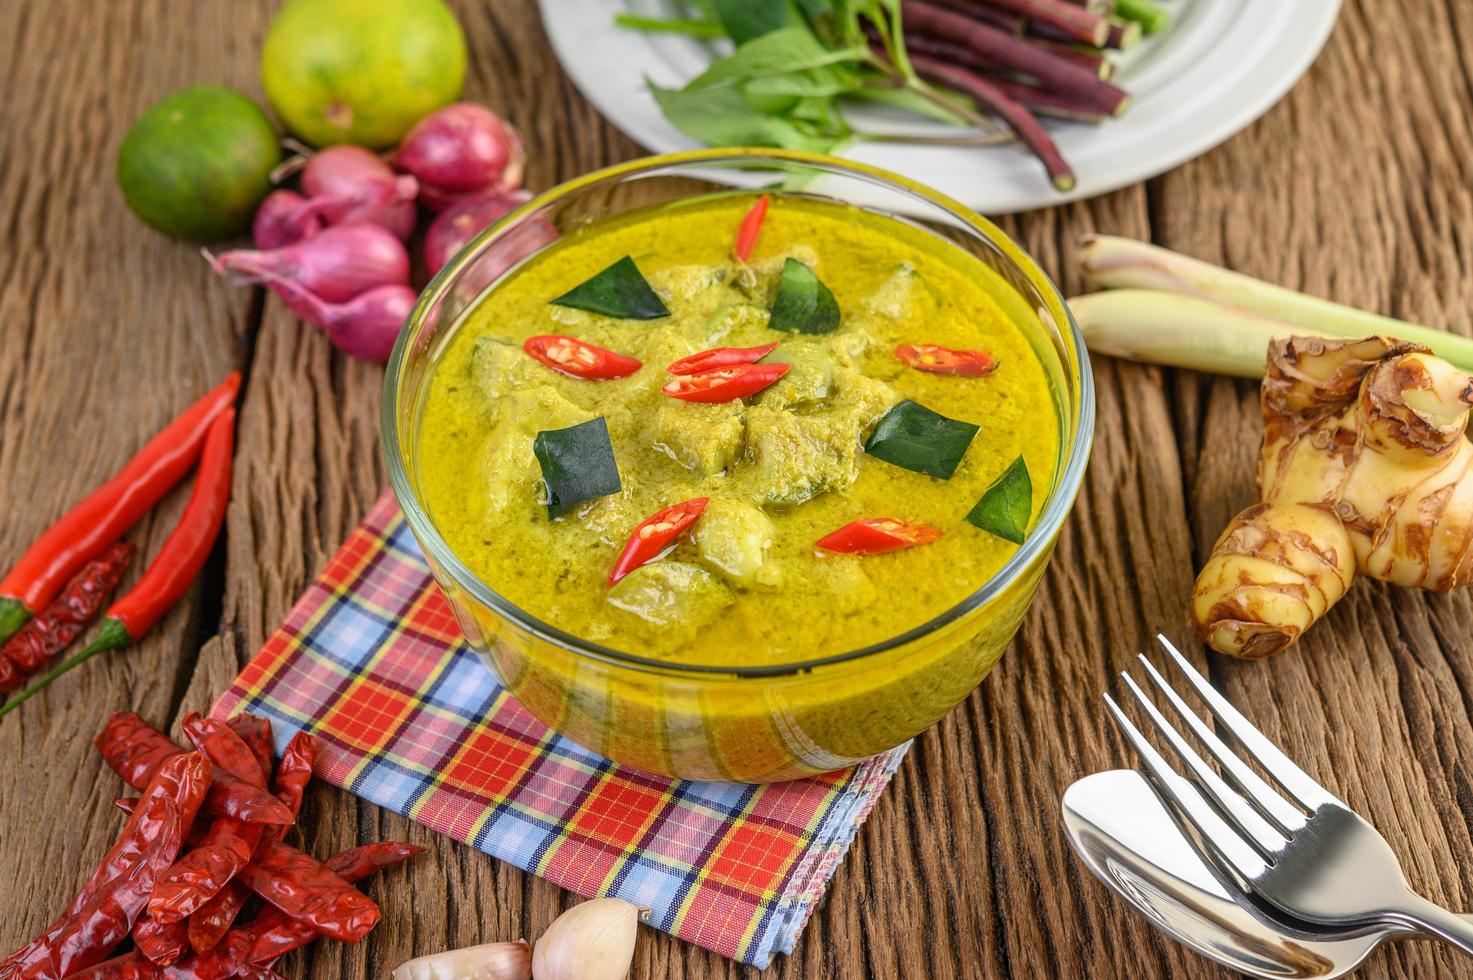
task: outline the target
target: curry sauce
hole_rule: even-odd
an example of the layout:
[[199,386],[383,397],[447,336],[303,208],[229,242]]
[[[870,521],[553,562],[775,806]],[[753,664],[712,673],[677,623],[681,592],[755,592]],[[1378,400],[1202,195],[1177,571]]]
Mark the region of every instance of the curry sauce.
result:
[[[435,524],[454,553],[489,587],[538,619],[571,634],[619,650],[686,663],[760,666],[831,655],[888,639],[927,622],[984,585],[1017,547],[963,520],[989,486],[1021,455],[1031,475],[1034,515],[1053,485],[1061,437],[1054,392],[1028,336],[993,297],[994,273],[956,247],[916,227],[855,209],[788,196],[774,198],[749,263],[732,257],[732,239],[753,198],[731,194],[633,214],[570,234],[504,280],[472,310],[439,357],[422,406],[414,478]],[[619,488],[551,519],[534,445],[537,434],[603,418],[617,463]],[[887,464],[863,447],[881,417],[906,400],[980,428],[949,480]],[[748,398],[715,404],[685,402],[664,394],[668,364],[713,347],[754,347],[779,342],[763,362],[790,365],[779,380]],[[651,320],[625,320],[549,303],[628,255],[670,313]],[[805,264],[832,291],[842,315],[836,331],[812,335],[769,330],[768,318],[781,269],[789,258]],[[703,515],[668,551],[609,589],[605,578],[633,529],[654,512],[698,496],[711,499]],[[521,345],[529,336],[567,335],[643,362],[628,378],[594,381],[567,376],[529,357]],[[943,532],[935,541],[885,554],[851,555],[822,552],[815,543],[850,522],[876,516],[929,525]],[[917,343],[988,352],[999,366],[985,378],[926,373],[897,359],[896,348]]]

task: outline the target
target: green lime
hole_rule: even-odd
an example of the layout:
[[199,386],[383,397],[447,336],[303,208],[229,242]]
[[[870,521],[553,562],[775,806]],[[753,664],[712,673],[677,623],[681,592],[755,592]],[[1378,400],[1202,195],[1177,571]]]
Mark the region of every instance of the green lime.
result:
[[458,98],[464,81],[467,57],[465,38],[458,21],[442,0],[287,0],[270,25],[262,53],[262,83],[272,107],[294,135],[317,147],[349,142],[376,149],[392,146],[422,117]]
[[282,156],[277,134],[266,112],[246,96],[222,86],[199,85],[174,92],[148,109],[131,127],[118,151],[117,178],[128,207],[144,222],[170,236],[201,241],[213,241],[237,235],[248,227],[258,203],[272,188],[270,173]]

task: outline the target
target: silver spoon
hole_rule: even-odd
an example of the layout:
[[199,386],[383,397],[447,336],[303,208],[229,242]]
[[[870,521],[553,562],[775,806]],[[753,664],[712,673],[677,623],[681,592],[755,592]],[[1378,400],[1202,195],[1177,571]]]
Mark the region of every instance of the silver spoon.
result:
[[1228,967],[1255,976],[1271,978],[1334,978],[1352,971],[1384,940],[1421,935],[1400,929],[1337,933],[1330,929],[1311,940],[1296,930],[1276,928],[1238,905],[1194,851],[1142,775],[1133,770],[1116,770],[1092,774],[1070,785],[1061,802],[1067,837],[1085,864],[1106,885],[1137,908],[1152,924],[1179,942]]

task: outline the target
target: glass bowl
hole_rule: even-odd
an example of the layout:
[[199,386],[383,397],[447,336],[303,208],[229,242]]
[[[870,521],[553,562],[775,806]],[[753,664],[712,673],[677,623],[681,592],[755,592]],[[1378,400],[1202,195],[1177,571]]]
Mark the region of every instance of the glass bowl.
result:
[[[1094,394],[1084,343],[1059,291],[1028,255],[989,222],[957,202],[904,178],[864,165],[820,155],[770,149],[713,149],[642,159],[600,170],[544,193],[477,236],[433,279],[411,314],[389,361],[382,412],[382,442],[393,490],[472,647],[515,698],[546,725],[618,763],[680,778],[770,782],[832,771],[893,747],[925,730],[969,694],[1005,651],[1035,590],[1083,477],[1093,432]],[[562,631],[515,606],[474,575],[449,547],[421,501],[414,462],[420,406],[437,357],[478,299],[558,235],[628,211],[730,190],[731,185],[763,186],[873,210],[926,229],[980,260],[1003,311],[1030,337],[1050,379],[1057,410],[1061,452],[1049,494],[1025,543],[992,578],[958,604],[930,621],[878,644],[822,658],[740,667],[679,663],[598,645]]]

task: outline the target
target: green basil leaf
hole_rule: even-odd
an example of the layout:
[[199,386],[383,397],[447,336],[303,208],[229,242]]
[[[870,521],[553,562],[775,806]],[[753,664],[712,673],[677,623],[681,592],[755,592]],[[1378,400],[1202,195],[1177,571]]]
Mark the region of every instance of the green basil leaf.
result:
[[669,311],[644,278],[631,257],[625,256],[593,277],[552,301],[551,305],[570,307],[621,319],[647,320],[668,316]]
[[757,37],[798,23],[798,13],[791,0],[715,0],[714,7],[718,17],[733,41],[739,45]]
[[837,329],[840,323],[840,310],[832,293],[807,265],[789,257],[784,263],[768,326],[775,330],[808,334],[824,334]]
[[1027,525],[1032,513],[1032,491],[1031,478],[1021,454],[988,488],[978,502],[966,516],[966,521],[981,529],[1015,544],[1021,544],[1025,541]]
[[601,417],[568,428],[538,432],[534,441],[534,451],[542,470],[550,519],[561,517],[583,502],[620,491],[622,486],[605,420]]
[[897,466],[942,479],[950,479],[979,429],[977,425],[943,416],[911,400],[906,400],[891,408],[881,419],[864,447],[868,454]]
[[[666,118],[684,134],[700,142],[715,146],[769,146],[813,152],[834,152],[853,135],[848,126],[819,127],[808,120],[772,113],[751,104],[739,87],[723,86],[706,89],[664,89],[651,83],[650,89]],[[785,98],[785,104],[792,105],[793,100]]]

